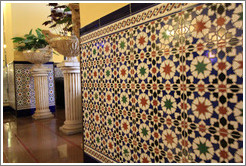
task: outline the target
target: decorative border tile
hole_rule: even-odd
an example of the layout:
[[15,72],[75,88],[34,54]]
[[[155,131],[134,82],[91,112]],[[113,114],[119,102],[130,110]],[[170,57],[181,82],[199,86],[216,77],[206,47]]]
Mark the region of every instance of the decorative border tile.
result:
[[100,29],[92,32],[81,37],[80,39],[81,43],[85,43],[100,37],[116,32],[129,28],[136,25],[141,24],[148,21],[161,17],[165,16],[172,13],[176,12],[182,9],[183,5],[185,7],[193,6],[195,4],[187,3],[164,3],[166,4],[161,4],[153,7],[149,9],[139,13],[135,14],[134,15],[121,20]]
[[104,163],[115,163],[115,161],[110,159],[111,158],[109,158],[105,156],[100,153],[99,153],[93,149],[86,145],[84,145],[84,151],[101,162]]

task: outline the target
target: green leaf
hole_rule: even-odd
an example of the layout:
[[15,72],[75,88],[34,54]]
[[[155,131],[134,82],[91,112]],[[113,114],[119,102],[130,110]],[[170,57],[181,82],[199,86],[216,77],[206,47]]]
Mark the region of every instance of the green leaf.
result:
[[64,9],[64,12],[71,11],[69,7],[68,7]]
[[25,38],[19,37],[13,37],[12,40],[23,40]]
[[19,46],[14,48],[17,50],[20,51],[26,50],[26,47],[24,46]]
[[36,32],[38,36],[38,38],[42,38],[43,36],[40,30],[36,29]]
[[23,36],[29,39],[35,38],[35,35],[31,34],[32,35],[26,34]]
[[29,33],[30,36],[32,33],[32,28]]
[[70,18],[68,17],[64,17],[64,18],[56,23],[61,24],[68,22],[69,22]]
[[26,37],[31,36],[29,34],[25,34],[24,37]]
[[26,39],[22,42],[29,44],[30,43],[34,43],[35,41],[34,40]]
[[14,37],[13,39],[12,37],[13,43],[15,43],[20,42],[26,39],[22,38],[23,37]]
[[15,49],[19,51],[28,50],[35,50],[39,48],[43,48],[48,45],[48,43],[45,39],[45,37],[40,28],[37,28],[36,30],[37,36],[34,35],[36,34],[32,34],[32,30],[27,34],[24,35],[24,38],[20,37],[15,37],[11,39],[14,41],[12,42],[20,44]]
[[29,35],[25,36],[27,39],[34,40],[36,39],[36,36],[32,34],[33,35]]

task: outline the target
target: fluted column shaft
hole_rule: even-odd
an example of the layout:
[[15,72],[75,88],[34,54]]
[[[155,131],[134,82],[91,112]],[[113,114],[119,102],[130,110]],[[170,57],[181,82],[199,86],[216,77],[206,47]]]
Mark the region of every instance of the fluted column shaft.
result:
[[82,117],[81,96],[81,88],[80,67],[79,62],[68,62],[64,61],[64,62],[58,65],[58,67],[62,70],[64,77],[64,83],[65,103],[65,120],[64,125],[60,127],[60,130],[64,133],[70,135],[68,134],[73,134],[78,133],[82,131]]
[[48,71],[51,70],[47,68],[42,65],[34,65],[31,71],[32,75],[34,78],[35,99],[36,104],[36,108],[35,112],[32,117],[35,119],[40,119],[51,118],[55,116],[50,112],[49,105],[49,101],[48,82],[47,78],[48,74]]

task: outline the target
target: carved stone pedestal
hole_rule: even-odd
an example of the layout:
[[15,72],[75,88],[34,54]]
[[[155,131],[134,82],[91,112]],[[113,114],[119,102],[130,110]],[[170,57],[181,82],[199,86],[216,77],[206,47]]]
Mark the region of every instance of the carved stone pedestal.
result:
[[64,125],[60,127],[60,130],[64,133],[68,135],[78,133],[82,131],[82,116],[81,95],[81,89],[80,66],[79,62],[72,62],[65,61],[58,65],[57,66],[62,70],[64,77],[64,85],[65,105],[65,120]]
[[32,74],[34,78],[35,97],[36,107],[35,113],[31,116],[36,120],[37,119],[42,119],[51,118],[55,116],[50,112],[49,105],[48,85],[48,81],[47,79],[48,73],[50,69],[47,68],[40,64],[35,64],[31,71]]

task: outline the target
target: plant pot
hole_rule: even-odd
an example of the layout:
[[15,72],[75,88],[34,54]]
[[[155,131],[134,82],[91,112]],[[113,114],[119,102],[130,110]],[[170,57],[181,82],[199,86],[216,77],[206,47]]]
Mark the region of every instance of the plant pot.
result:
[[52,38],[48,41],[52,48],[56,50],[59,53],[66,57],[67,57],[67,61],[77,61],[76,55],[77,57],[80,53],[79,46],[79,42],[78,38],[74,35],[70,36],[66,36],[56,37]]
[[31,50],[23,51],[23,54],[26,60],[34,64],[36,65],[34,66],[40,66],[41,68],[42,64],[49,62],[50,59],[52,58],[53,52],[52,48],[49,46],[44,47],[46,48],[41,48],[34,51]]

